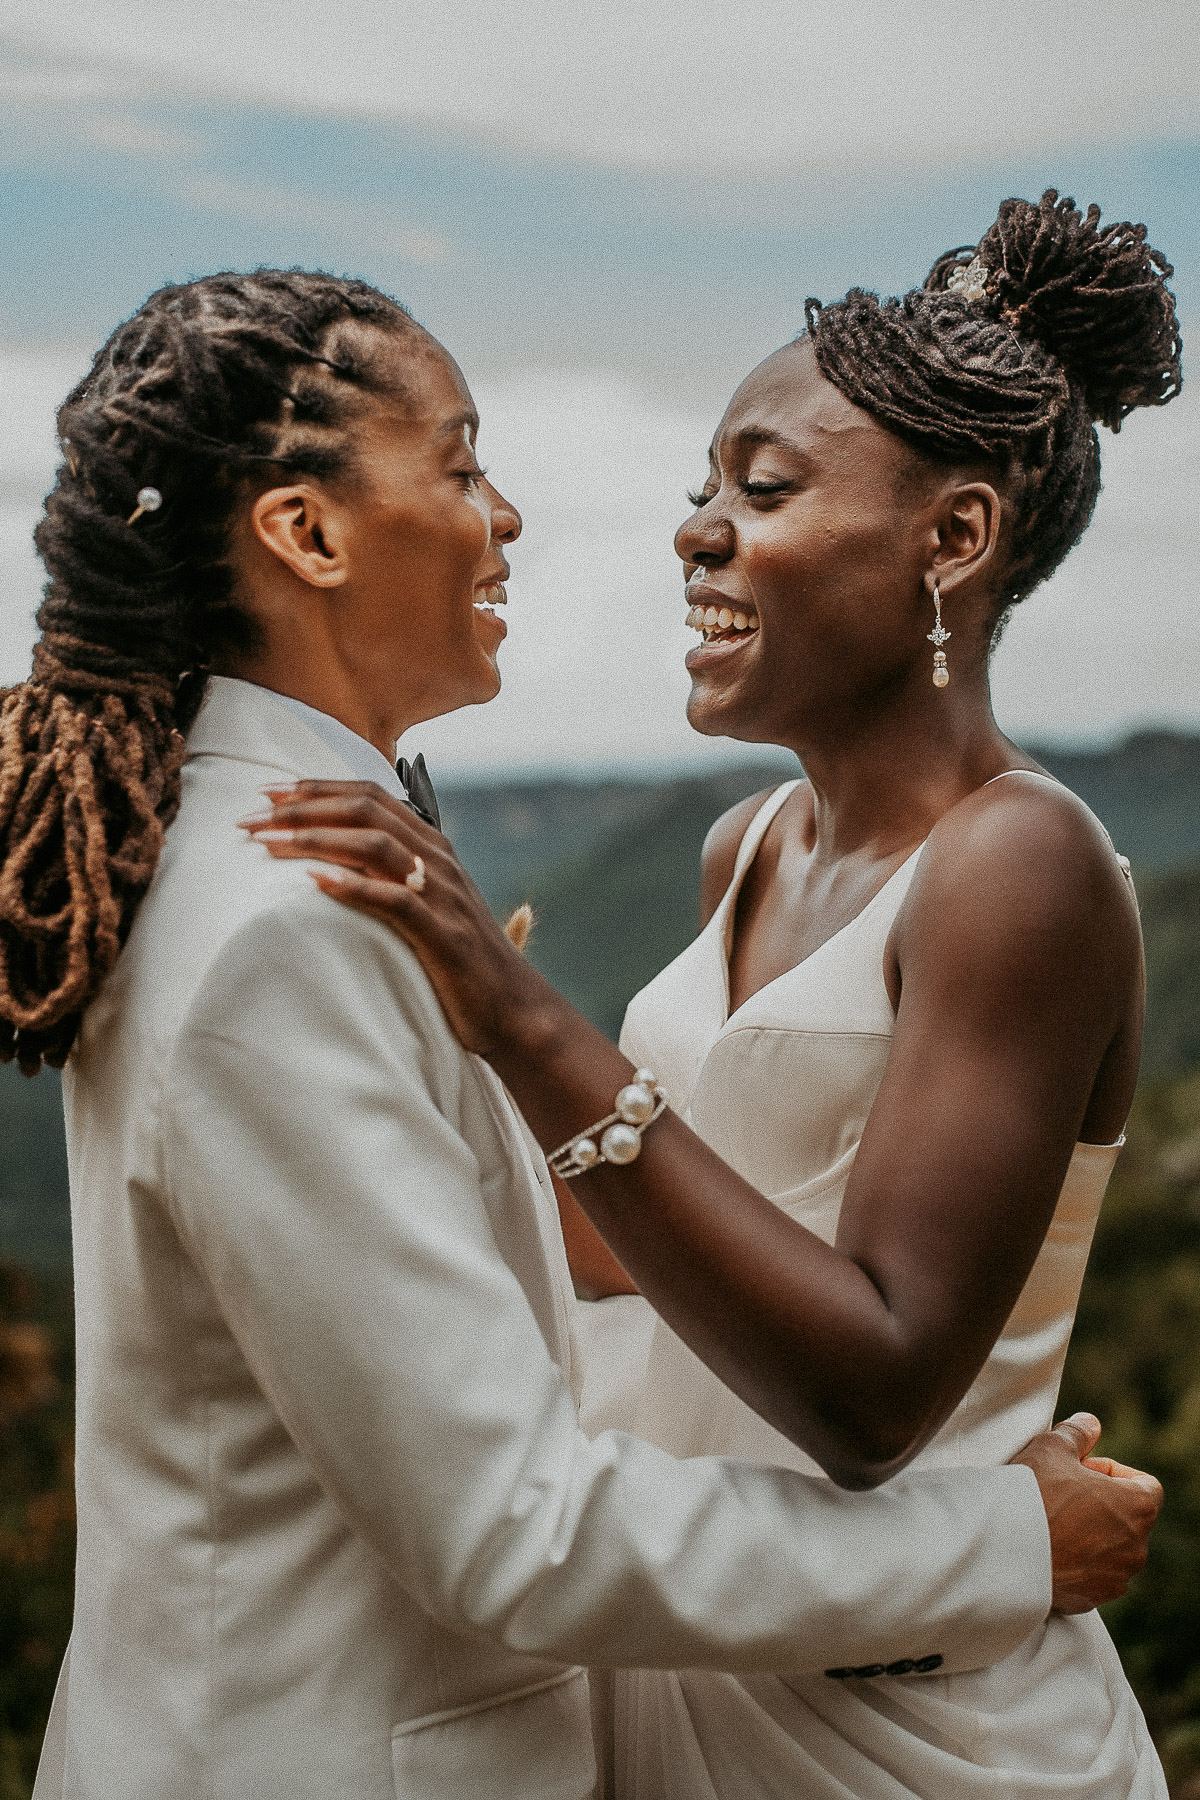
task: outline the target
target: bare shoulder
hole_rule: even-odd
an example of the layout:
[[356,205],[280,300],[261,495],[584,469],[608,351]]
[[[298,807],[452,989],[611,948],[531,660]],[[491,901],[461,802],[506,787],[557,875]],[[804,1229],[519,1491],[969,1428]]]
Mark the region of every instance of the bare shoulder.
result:
[[718,818],[707,834],[701,854],[700,915],[701,929],[709,921],[732,880],[739,847],[750,824],[764,803],[776,789],[772,787],[761,790],[735,805]]
[[935,929],[944,946],[974,942],[994,953],[1003,940],[1018,940],[1028,956],[1102,953],[1134,966],[1140,956],[1140,931],[1135,898],[1124,865],[1102,825],[1086,805],[1066,787],[1032,771],[1019,771],[975,791],[939,820],[926,845],[903,911],[905,932]]

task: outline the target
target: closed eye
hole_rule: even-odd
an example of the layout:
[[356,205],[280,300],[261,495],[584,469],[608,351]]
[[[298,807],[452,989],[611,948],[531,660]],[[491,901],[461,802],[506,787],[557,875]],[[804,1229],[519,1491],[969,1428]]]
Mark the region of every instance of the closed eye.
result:
[[708,504],[714,495],[703,490],[695,491],[688,489],[685,496],[694,507],[699,509]]

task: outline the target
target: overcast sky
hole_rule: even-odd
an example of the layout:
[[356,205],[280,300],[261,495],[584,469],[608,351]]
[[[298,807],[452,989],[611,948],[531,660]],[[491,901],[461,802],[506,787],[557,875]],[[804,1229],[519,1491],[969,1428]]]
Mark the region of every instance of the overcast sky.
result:
[[[683,724],[682,609],[670,541],[725,397],[752,362],[799,329],[807,293],[833,298],[854,282],[893,292],[918,282],[939,250],[978,237],[1003,196],[1056,183],[1114,215],[1141,218],[1174,261],[1182,314],[1200,322],[1200,10],[1195,5],[1009,4],[1002,14],[952,5],[615,5],[581,8],[254,0],[145,5],[59,0],[42,14],[6,12],[0,32],[0,555],[0,681],[26,670],[39,577],[27,540],[53,467],[53,410],[98,341],[157,284],[216,267],[298,262],[360,273],[401,295],[459,357],[483,410],[483,456],[527,517],[514,557],[505,693],[497,703],[422,731],[440,765],[464,770],[685,759],[710,752]],[[1116,442],[1102,432],[1107,487],[1088,539],[1015,621],[995,665],[1000,719],[1026,740],[1104,739],[1152,722],[1200,725],[1200,644],[1194,595],[1200,558],[1200,409],[1188,393],[1169,410],[1133,418]]]
[[14,42],[70,60],[99,58],[121,76],[143,71],[192,91],[464,129],[520,149],[620,163],[687,168],[700,180],[711,162],[739,172],[791,161],[804,168],[1005,156],[1016,142],[1033,151],[1100,139],[1195,130],[1200,89],[1195,0],[1007,0],[1003,7],[965,7],[960,0],[845,0],[838,6],[823,0],[604,0],[604,5],[566,6],[547,0],[455,0],[455,5],[359,0],[173,0],[54,0],[53,7],[7,7],[4,33]]

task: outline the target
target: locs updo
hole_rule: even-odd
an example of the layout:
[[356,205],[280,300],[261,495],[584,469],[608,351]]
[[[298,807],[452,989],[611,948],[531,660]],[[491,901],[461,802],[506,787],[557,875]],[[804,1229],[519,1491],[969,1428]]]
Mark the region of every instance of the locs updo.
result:
[[[372,391],[385,387],[379,335],[425,337],[404,307],[363,282],[312,273],[263,269],[251,274],[219,274],[158,291],[111,336],[57,415],[65,459],[34,537],[49,574],[30,680],[0,694],[0,1061],[17,1058],[24,1073],[65,1063],[86,1007],[113,966],[155,869],[166,829],[178,810],[184,737],[203,697],[208,669],[223,653],[252,642],[252,626],[239,605],[227,556],[231,514],[250,484],[298,475],[334,477],[352,464],[350,423]],[[158,488],[162,507],[129,523],[140,488]]]
[[993,465],[1011,507],[1011,538],[997,615],[1026,596],[1055,569],[1087,528],[1101,484],[1097,421],[1116,432],[1131,409],[1165,404],[1181,390],[1180,337],[1173,296],[1165,284],[1174,271],[1162,254],[1146,245],[1146,227],[1123,222],[1100,228],[1100,208],[1092,204],[1085,215],[1050,188],[1037,204],[1009,198],[978,246],[959,247],[938,258],[922,289],[884,301],[858,288],[824,309],[816,299],[806,302],[808,329],[820,370],[846,397],[926,456],[943,464],[984,459]]

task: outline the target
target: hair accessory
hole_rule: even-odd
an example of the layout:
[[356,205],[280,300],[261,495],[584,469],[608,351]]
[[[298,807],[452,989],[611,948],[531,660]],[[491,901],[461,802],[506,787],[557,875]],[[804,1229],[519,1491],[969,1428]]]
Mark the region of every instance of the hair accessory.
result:
[[549,1167],[562,1179],[569,1181],[604,1161],[618,1166],[632,1163],[640,1155],[642,1135],[667,1107],[667,1097],[652,1070],[642,1068],[637,1071],[632,1082],[618,1091],[613,1112],[585,1129],[555,1151],[547,1159]]
[[946,657],[941,647],[953,634],[942,624],[939,580],[935,578],[933,591],[936,619],[934,629],[926,636],[935,646],[934,666],[932,678],[935,688],[944,688],[950,680]]
[[155,512],[162,506],[163,500],[161,493],[156,487],[146,486],[137,493],[137,506],[126,522],[131,524],[144,514]]
[[69,438],[63,438],[61,446],[73,478],[78,478],[78,467]]
[[405,878],[405,884],[413,893],[420,893],[424,891],[426,884],[426,866],[421,856],[414,853],[414,867]]
[[988,267],[977,253],[969,264],[957,267],[951,274],[946,283],[946,290],[960,295],[970,303],[986,297],[987,291],[986,284],[989,272]]

